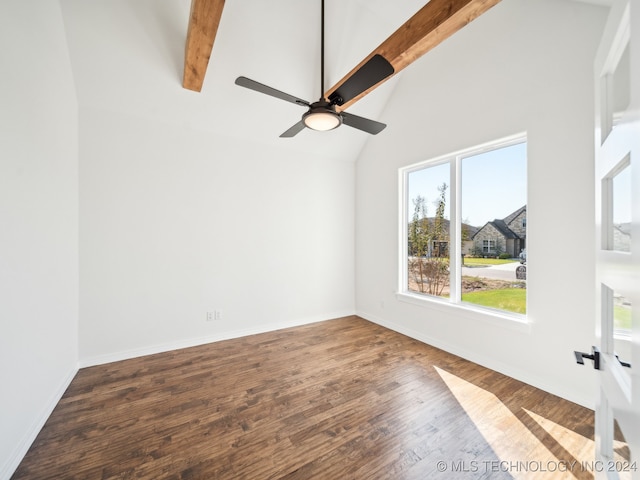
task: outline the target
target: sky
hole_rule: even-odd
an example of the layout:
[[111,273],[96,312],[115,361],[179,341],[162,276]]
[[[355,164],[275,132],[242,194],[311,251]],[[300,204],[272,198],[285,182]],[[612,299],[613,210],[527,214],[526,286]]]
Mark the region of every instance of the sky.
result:
[[[526,150],[526,142],[467,157],[462,159],[461,184],[462,199],[461,208],[463,222],[479,228],[489,221],[506,217],[527,203]],[[409,218],[413,213],[413,199],[420,195],[426,198],[427,216],[434,216],[436,208],[434,203],[440,197],[437,187],[443,183],[450,184],[449,173],[449,163],[423,169],[409,174]],[[448,207],[444,217],[450,218]],[[446,205],[450,205],[448,196]]]

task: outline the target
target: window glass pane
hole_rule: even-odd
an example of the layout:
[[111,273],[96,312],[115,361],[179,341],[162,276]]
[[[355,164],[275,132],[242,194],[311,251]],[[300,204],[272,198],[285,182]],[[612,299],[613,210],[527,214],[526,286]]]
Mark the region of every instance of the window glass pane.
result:
[[407,290],[423,294],[438,296],[449,296],[449,234],[450,230],[449,219],[449,189],[450,167],[447,163],[408,173],[408,259],[408,267]]
[[630,300],[623,296],[616,293],[614,293],[614,331],[629,335],[631,334],[631,304]]
[[463,255],[461,301],[521,314],[526,314],[526,238],[527,218],[526,163],[526,143],[521,143],[462,158],[461,165],[461,251]]
[[630,252],[631,247],[631,168],[629,165],[613,177],[613,186],[612,219],[611,226],[612,230],[611,234],[613,251]]

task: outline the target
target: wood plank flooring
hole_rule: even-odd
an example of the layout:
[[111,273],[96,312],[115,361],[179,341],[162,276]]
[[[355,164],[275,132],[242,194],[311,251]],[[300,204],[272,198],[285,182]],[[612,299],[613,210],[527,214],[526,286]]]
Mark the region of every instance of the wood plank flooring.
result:
[[14,474],[12,479],[342,479],[593,478],[593,473],[575,464],[593,456],[593,412],[587,409],[357,317],[339,319],[108,364],[80,370]]

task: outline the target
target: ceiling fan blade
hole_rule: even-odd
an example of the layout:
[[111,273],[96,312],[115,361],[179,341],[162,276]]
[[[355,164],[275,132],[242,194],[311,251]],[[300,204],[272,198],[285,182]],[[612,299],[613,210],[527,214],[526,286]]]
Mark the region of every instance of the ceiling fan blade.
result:
[[[388,38],[324,95],[328,99],[364,67],[377,55],[382,56],[393,68],[394,74],[399,72],[479,16],[501,1],[499,0],[431,0]],[[389,75],[383,79],[337,107],[337,111],[342,111],[354,103],[393,75]]]
[[339,106],[348,102],[390,76],[394,74],[394,67],[381,55],[375,54],[356,71],[351,74],[328,98],[331,103]]
[[209,60],[224,6],[224,0],[192,0],[191,5],[185,51],[183,79],[183,87],[197,92],[201,91]]
[[340,115],[342,116],[343,122],[345,125],[361,130],[370,134],[376,135],[386,128],[386,124],[355,115],[345,112],[341,112]]
[[235,84],[252,90],[278,98],[299,105],[309,107],[310,103],[304,100],[280,91],[268,86],[242,76],[240,76],[235,80]]
[[286,131],[280,135],[280,138],[290,138],[294,136],[305,128],[305,123],[304,125],[303,121],[300,121],[294,125]]

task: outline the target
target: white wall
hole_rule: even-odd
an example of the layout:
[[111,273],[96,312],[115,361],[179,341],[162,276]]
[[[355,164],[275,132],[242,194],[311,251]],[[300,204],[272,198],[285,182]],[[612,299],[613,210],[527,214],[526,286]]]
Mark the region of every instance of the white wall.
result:
[[[606,16],[606,9],[574,2],[551,0],[505,0],[412,66],[404,74],[382,118],[390,127],[368,144],[357,164],[356,227],[356,302],[358,314],[585,405],[594,405],[594,370],[576,365],[572,351],[578,349],[589,350],[594,341],[594,269],[593,122],[592,60]],[[401,302],[396,298],[398,263],[398,168],[417,162],[524,131],[528,132],[528,317],[530,329],[511,329],[491,320],[487,315],[470,315],[447,305],[420,306]]]
[[[258,145],[162,121],[92,108],[80,108],[80,293],[80,357],[82,366],[143,354],[355,313],[354,274],[354,163],[337,161]],[[222,310],[221,321],[206,322],[206,311]]]
[[57,1],[0,1],[0,188],[0,386],[0,478],[9,478],[77,370],[78,340],[78,242],[77,107],[61,14]]

